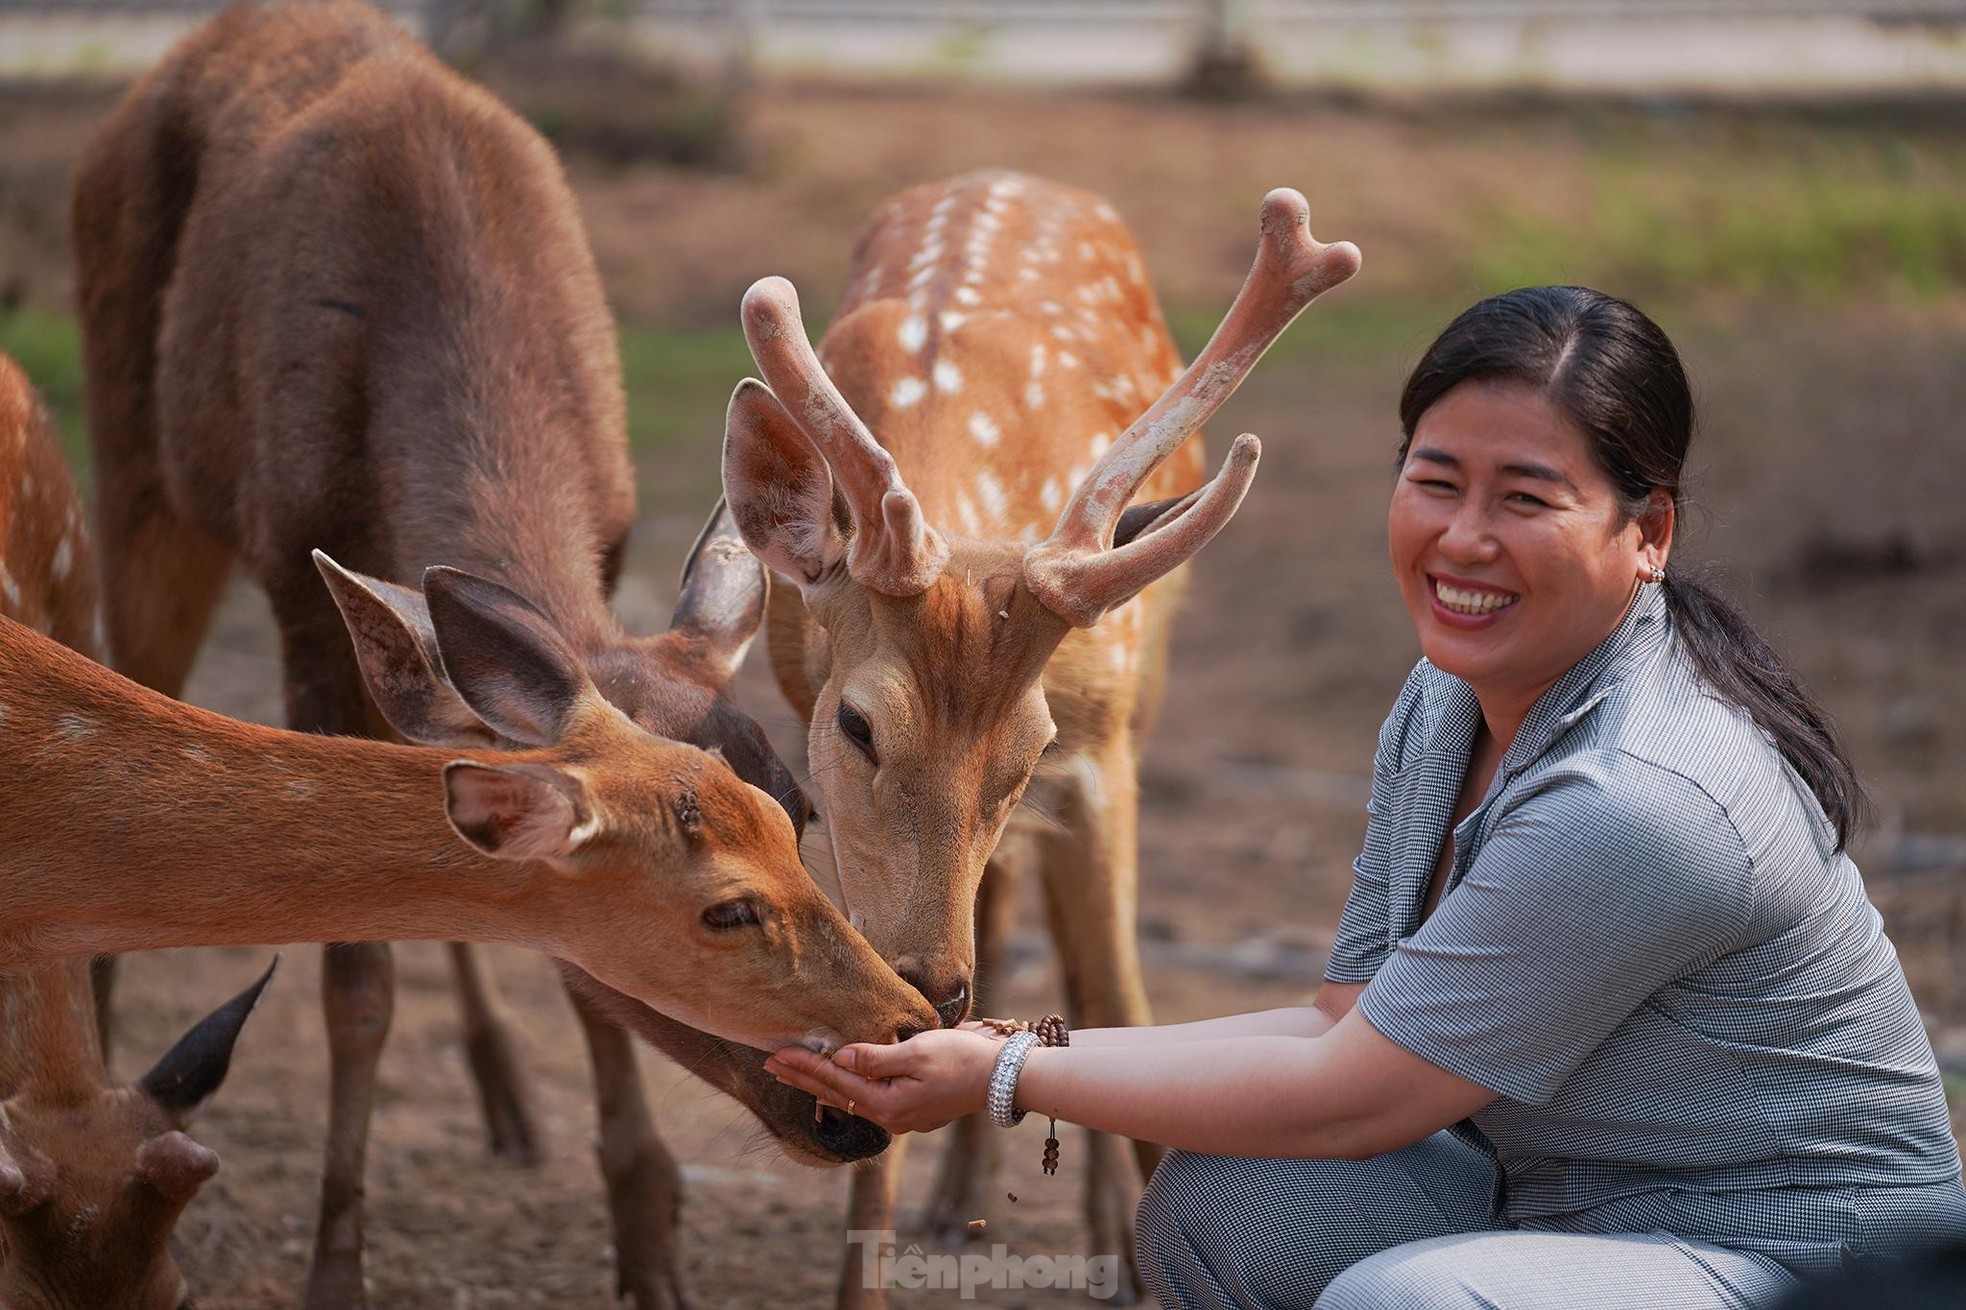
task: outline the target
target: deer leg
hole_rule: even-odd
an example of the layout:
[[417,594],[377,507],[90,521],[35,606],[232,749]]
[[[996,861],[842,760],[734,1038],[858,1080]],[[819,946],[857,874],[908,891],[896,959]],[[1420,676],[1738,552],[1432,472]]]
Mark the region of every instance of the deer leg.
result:
[[[1058,786],[1060,829],[1045,836],[1041,865],[1046,903],[1074,1026],[1096,1027],[1146,1024],[1150,1020],[1137,943],[1137,781],[1130,741],[1121,741],[1099,756],[1084,757],[1075,775]],[[1150,1143],[1136,1143],[1132,1154],[1118,1138],[1089,1132],[1083,1171],[1087,1215],[1093,1254],[1119,1254],[1130,1275],[1119,1290],[1122,1300],[1138,1300],[1141,1294],[1134,1254],[1133,1218],[1145,1177],[1150,1177],[1161,1151]]]
[[331,944],[324,949],[322,986],[330,1052],[330,1111],[315,1250],[304,1303],[308,1310],[357,1310],[366,1304],[363,1282],[363,1213],[366,1155],[379,1058],[393,1016],[394,976],[392,953],[386,943]]
[[853,1165],[847,1219],[847,1249],[840,1274],[836,1296],[837,1310],[884,1310],[888,1304],[887,1287],[881,1273],[880,1257],[894,1255],[896,1220],[906,1137],[898,1135],[883,1154]]
[[639,1310],[684,1310],[690,1302],[682,1280],[679,1240],[682,1181],[679,1167],[655,1131],[629,1035],[600,1015],[575,987],[567,988],[586,1039],[595,1083],[598,1122],[597,1155],[608,1196],[616,1257],[616,1296]]
[[[391,948],[385,943],[337,943],[324,948],[322,990],[330,1057],[330,1106],[315,1250],[304,1302],[306,1310],[359,1310],[366,1305],[363,1277],[363,1230],[366,1156],[380,1057],[393,1016],[395,981]],[[364,692],[340,616],[317,577],[296,575],[283,586],[269,579],[267,589],[280,630],[289,726],[296,730],[343,735],[375,735],[377,720]],[[305,564],[306,553],[293,552]]]
[[[945,1244],[974,1239],[967,1224],[984,1213],[981,1199],[989,1194],[1000,1156],[997,1131],[984,1114],[965,1116],[948,1127],[949,1140],[927,1208],[924,1227],[934,1239]],[[1001,978],[1014,910],[1015,894],[1031,852],[1028,843],[1018,831],[1008,831],[990,861],[979,889],[977,908],[977,964],[974,976],[975,1014],[995,1016],[1000,1012]]]
[[468,1064],[480,1098],[492,1154],[530,1166],[538,1164],[541,1157],[540,1135],[528,1085],[523,1075],[516,1024],[481,953],[469,943],[448,944],[459,995]]

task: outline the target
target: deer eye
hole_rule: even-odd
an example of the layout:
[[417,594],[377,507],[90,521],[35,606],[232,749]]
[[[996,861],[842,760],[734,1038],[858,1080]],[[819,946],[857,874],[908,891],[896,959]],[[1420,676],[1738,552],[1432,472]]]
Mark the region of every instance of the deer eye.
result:
[[837,713],[837,723],[842,734],[872,762],[878,765],[878,758],[874,748],[871,725],[864,715],[842,700]]
[[705,926],[714,931],[730,931],[746,926],[757,926],[762,923],[756,904],[748,899],[739,898],[714,905],[705,910],[701,917]]

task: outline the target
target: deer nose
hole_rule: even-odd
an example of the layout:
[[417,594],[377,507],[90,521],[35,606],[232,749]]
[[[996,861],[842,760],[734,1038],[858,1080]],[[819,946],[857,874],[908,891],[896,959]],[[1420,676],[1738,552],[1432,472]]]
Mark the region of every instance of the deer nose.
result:
[[971,999],[970,980],[966,977],[959,977],[939,983],[928,978],[925,970],[905,966],[897,970],[902,979],[911,985],[928,1000],[945,1028],[957,1026],[968,1015]]

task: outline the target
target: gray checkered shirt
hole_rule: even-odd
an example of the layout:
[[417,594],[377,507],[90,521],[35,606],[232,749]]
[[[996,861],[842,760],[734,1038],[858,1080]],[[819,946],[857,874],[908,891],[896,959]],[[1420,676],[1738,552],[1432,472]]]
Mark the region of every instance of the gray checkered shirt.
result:
[[1422,661],[1380,734],[1365,841],[1326,977],[1368,984],[1358,1003],[1364,1018],[1397,1044],[1500,1095],[1474,1119],[1504,1167],[1506,1220],[1564,1215],[1645,1191],[1728,1192],[1792,1187],[1911,1186],[1960,1176],[1937,1065],[1891,943],[1813,795],[1751,719],[1713,696],[1674,637],[1661,589],[1647,585],[1618,630],[1539,700],[1504,757],[1482,804],[1455,829],[1454,862],[1438,909],[1420,924],[1422,901],[1458,795],[1480,711],[1470,686]]

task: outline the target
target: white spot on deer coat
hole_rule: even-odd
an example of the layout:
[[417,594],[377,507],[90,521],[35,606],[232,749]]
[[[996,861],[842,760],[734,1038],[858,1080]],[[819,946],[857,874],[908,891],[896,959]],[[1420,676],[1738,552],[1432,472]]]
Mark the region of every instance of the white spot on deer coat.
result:
[[941,330],[945,333],[952,333],[965,322],[967,316],[961,313],[950,311],[945,311],[939,315],[939,323]]
[[974,503],[967,494],[959,493],[957,500],[957,510],[959,520],[965,533],[972,536],[980,535],[981,523]]
[[1009,500],[1006,490],[1000,480],[987,470],[977,473],[975,487],[986,508],[993,518],[1001,519],[1007,511]]
[[994,447],[1002,435],[998,426],[984,411],[974,411],[968,420],[968,429],[972,437],[985,447]]
[[958,392],[962,386],[962,374],[955,364],[947,360],[936,360],[931,371],[936,388],[944,392],[951,393]]
[[65,581],[73,565],[73,541],[66,533],[59,541],[51,563],[53,576],[56,581]]
[[1045,400],[1045,392],[1041,384],[1034,380],[1027,384],[1024,395],[1025,402],[1028,407],[1035,410],[1043,407]]
[[1040,502],[1046,510],[1057,511],[1062,507],[1063,499],[1063,490],[1057,479],[1051,478],[1046,480],[1040,490]]
[[917,352],[925,345],[927,337],[927,324],[921,317],[912,315],[903,320],[898,330],[897,339],[903,349],[911,353]]
[[1091,438],[1090,445],[1091,455],[1095,461],[1105,453],[1112,446],[1113,440],[1111,433],[1102,431]]
[[0,599],[4,599],[5,604],[10,611],[18,613],[22,598],[19,587],[4,564],[0,562]]
[[1048,355],[1047,346],[1040,342],[1033,345],[1030,362],[1030,370],[1032,378],[1036,378],[1042,375],[1046,367]]
[[1060,367],[1068,369],[1076,367],[1079,362],[1078,358],[1070,352],[1061,350],[1058,354],[1057,361]]
[[99,726],[96,721],[85,715],[74,713],[62,713],[55,718],[55,728],[60,735],[71,741],[83,741],[95,735]]
[[954,293],[955,298],[958,302],[968,306],[974,306],[980,303],[980,295],[970,286],[959,286]]
[[909,408],[919,402],[926,395],[927,387],[923,380],[917,377],[907,376],[896,381],[890,393],[889,402],[894,408],[901,409]]

